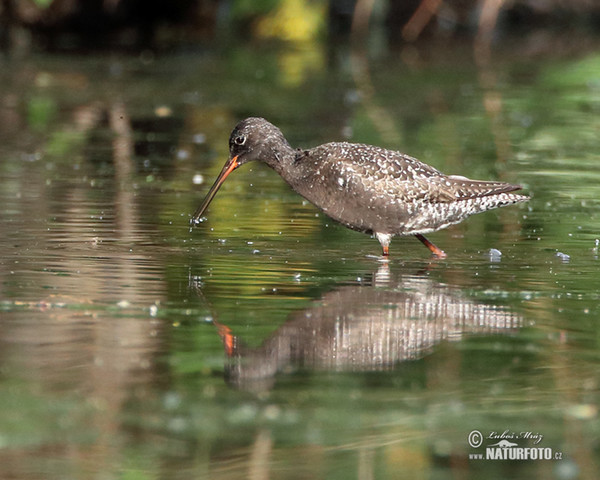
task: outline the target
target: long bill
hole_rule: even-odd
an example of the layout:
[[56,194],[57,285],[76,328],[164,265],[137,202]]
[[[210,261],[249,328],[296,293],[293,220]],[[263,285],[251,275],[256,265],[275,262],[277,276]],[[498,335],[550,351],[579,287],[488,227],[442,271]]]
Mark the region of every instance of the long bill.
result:
[[238,156],[235,156],[227,161],[202,203],[198,208],[191,219],[191,223],[194,224],[200,223],[203,214],[208,207],[212,200],[227,177],[232,171],[239,167]]

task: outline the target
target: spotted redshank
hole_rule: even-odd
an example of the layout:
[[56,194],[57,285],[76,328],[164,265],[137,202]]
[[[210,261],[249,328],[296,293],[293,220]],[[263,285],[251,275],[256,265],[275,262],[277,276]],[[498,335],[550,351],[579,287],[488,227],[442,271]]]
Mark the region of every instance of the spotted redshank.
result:
[[375,235],[382,247],[384,256],[388,256],[391,237],[414,235],[437,257],[446,257],[445,253],[423,236],[460,222],[470,215],[528,200],[529,196],[512,193],[522,186],[501,182],[472,180],[462,176],[444,174],[433,167],[405,154],[374,146],[341,142],[328,143],[306,150],[292,148],[280,130],[263,118],[251,117],[240,122],[232,131],[229,142],[230,157],[192,219],[192,224],[197,224],[224,181],[231,172],[249,161],[256,160],[264,162],[272,168],[297,192],[332,218],[351,229]]

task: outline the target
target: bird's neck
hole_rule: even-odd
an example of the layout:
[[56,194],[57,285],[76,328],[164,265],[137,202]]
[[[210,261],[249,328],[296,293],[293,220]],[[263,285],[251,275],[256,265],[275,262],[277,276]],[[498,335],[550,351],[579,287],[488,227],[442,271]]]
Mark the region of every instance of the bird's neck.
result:
[[275,142],[271,145],[267,145],[264,149],[264,155],[260,159],[272,168],[289,183],[288,177],[292,172],[292,168],[295,158],[296,152],[286,140]]

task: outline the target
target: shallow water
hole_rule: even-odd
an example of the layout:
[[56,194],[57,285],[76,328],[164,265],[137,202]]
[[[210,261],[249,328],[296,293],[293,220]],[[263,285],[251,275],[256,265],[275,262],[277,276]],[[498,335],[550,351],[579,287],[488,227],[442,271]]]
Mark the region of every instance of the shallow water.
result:
[[[51,56],[3,61],[0,131],[1,364],[0,463],[5,478],[177,478],[453,478],[458,474],[471,478],[594,478],[598,469],[600,332],[599,219],[600,57],[592,52],[566,58],[523,58],[499,54],[493,85],[485,84],[466,47],[457,46],[451,55],[406,64],[404,54],[390,51],[375,59],[321,49],[250,48],[138,58]],[[401,149],[449,173],[521,183],[532,197],[529,203],[482,214],[429,237],[449,254],[446,260],[433,260],[414,238],[393,239],[390,262],[380,261],[378,241],[335,224],[287,188],[276,174],[261,165],[246,165],[230,176],[213,202],[203,223],[190,232],[188,222],[226,158],[228,133],[240,117],[261,114],[280,126],[293,145],[307,146],[342,138]],[[468,457],[497,442],[504,437],[519,446],[552,448],[552,461],[480,460]],[[481,448],[469,446],[469,434],[476,429],[486,437]]]

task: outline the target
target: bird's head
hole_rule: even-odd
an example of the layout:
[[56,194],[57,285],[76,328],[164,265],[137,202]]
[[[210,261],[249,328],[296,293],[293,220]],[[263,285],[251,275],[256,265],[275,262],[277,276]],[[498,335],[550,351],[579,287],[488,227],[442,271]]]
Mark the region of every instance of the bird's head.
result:
[[238,123],[231,133],[229,141],[229,150],[230,154],[229,161],[234,159],[238,166],[253,160],[260,160],[272,166],[277,162],[278,152],[283,148],[289,146],[280,129],[275,126],[263,118],[255,117],[250,117]]
[[263,118],[255,117],[250,117],[238,123],[231,133],[229,141],[229,158],[204,200],[193,216],[191,222],[195,224],[200,222],[203,214],[216,194],[222,184],[231,172],[249,161],[258,160],[265,162],[277,170],[278,165],[281,158],[281,152],[286,149],[291,149],[281,131],[275,126]]

